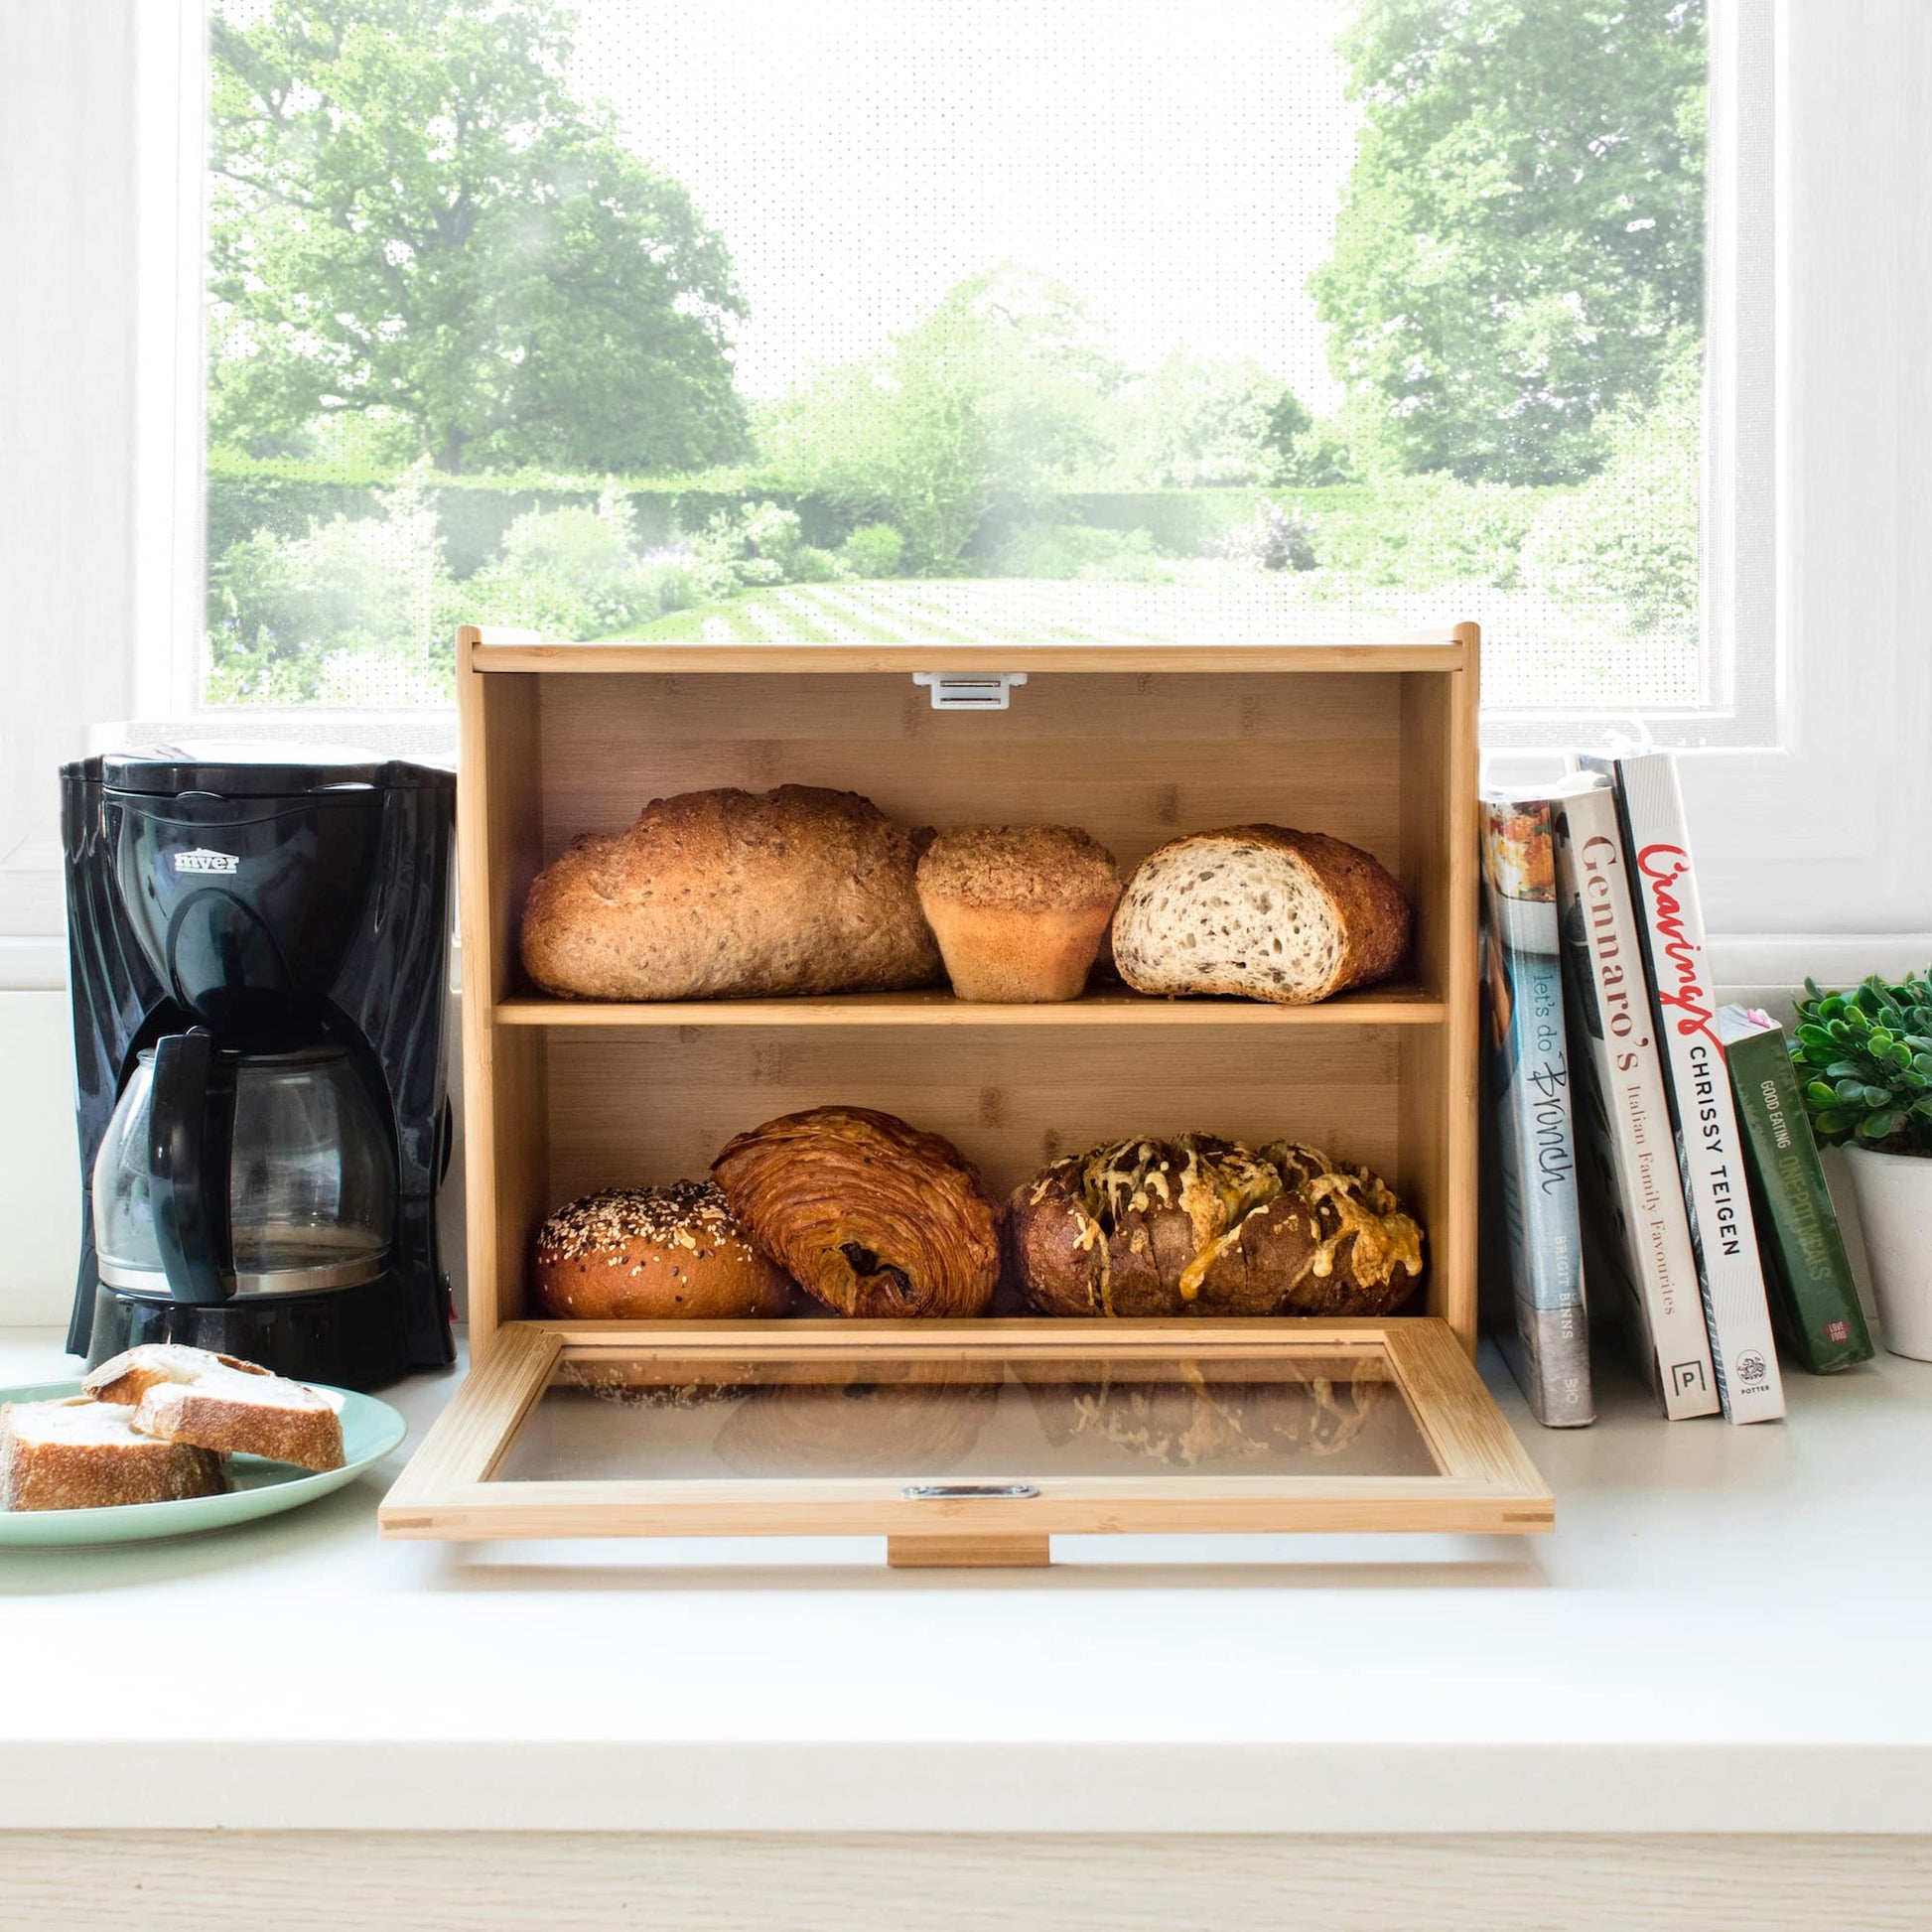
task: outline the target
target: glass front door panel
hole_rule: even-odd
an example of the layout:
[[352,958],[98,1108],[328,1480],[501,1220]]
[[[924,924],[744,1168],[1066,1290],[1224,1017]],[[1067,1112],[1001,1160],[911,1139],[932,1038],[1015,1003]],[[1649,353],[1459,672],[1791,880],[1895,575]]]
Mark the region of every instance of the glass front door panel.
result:
[[789,1360],[730,1361],[715,1356],[564,1362],[493,1473],[504,1481],[903,1478],[906,1482],[997,1483],[1058,1478],[1435,1477],[1439,1469],[1405,1397],[1378,1353],[1362,1352],[1193,1359],[989,1358],[973,1361]]

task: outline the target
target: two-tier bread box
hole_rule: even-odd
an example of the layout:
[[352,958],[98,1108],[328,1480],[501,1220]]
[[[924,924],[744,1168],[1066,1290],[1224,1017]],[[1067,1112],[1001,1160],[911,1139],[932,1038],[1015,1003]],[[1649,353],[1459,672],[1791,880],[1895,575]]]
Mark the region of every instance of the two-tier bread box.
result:
[[[688,1536],[882,1536],[894,1565],[1040,1565],[1054,1535],[1405,1531],[1528,1533],[1552,1526],[1552,1498],[1476,1374],[1477,627],[1465,625],[1377,645],[536,643],[516,633],[460,632],[460,856],[471,1360],[469,1375],[380,1509],[385,1535],[456,1540]],[[1261,822],[1331,833],[1379,857],[1410,899],[1415,936],[1398,978],[1311,1005],[1144,996],[1113,985],[1064,1004],[970,1005],[948,991],[610,1004],[539,995],[520,968],[519,923],[531,880],[579,834],[621,831],[649,799],[713,786],[853,789],[905,825],[1057,824],[1084,827],[1129,869],[1179,833]],[[1050,1160],[1110,1140],[1198,1129],[1246,1143],[1308,1142],[1386,1176],[1424,1227],[1428,1275],[1412,1309],[1380,1319],[1030,1317],[996,1311],[977,1319],[563,1320],[544,1316],[532,1293],[533,1241],[547,1214],[574,1195],[703,1176],[727,1140],[773,1117],[834,1103],[884,1110],[955,1144],[998,1202]]]

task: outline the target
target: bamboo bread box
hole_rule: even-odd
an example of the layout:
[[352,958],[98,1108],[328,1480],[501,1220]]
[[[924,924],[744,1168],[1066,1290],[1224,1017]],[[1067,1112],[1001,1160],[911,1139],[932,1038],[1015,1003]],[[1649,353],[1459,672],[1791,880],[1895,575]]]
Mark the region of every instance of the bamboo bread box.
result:
[[[1550,1496],[1475,1374],[1477,628],[1468,624],[1376,646],[551,644],[466,626],[457,637],[462,762],[458,805],[471,1374],[381,1508],[384,1534],[461,1540],[596,1535],[884,1534],[895,1565],[1027,1565],[1047,1561],[1051,1535],[1116,1531],[1544,1530]],[[904,825],[1056,824],[1082,827],[1131,869],[1182,833],[1264,821],[1320,831],[1367,849],[1393,873],[1414,912],[1414,943],[1396,979],[1305,1007],[1096,990],[1067,1004],[974,1005],[948,991],[625,1003],[554,999],[531,989],[519,966],[519,920],[532,879],[579,834],[621,831],[650,798],[729,785],[760,792],[785,783],[858,791]],[[552,1208],[596,1189],[704,1176],[723,1144],[762,1120],[831,1103],[883,1110],[953,1142],[998,1201],[1047,1162],[1104,1141],[1191,1128],[1255,1144],[1291,1138],[1375,1170],[1398,1191],[1427,1233],[1427,1311],[1374,1320],[1035,1318],[594,1322],[544,1317],[530,1293],[533,1239]],[[1000,684],[1004,708],[949,711],[920,672]]]

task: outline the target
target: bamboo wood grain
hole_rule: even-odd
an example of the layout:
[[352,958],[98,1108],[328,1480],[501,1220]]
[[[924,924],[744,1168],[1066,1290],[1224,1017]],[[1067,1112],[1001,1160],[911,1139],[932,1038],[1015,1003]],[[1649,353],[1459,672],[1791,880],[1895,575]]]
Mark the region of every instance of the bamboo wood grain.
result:
[[751,1359],[792,1358],[815,1352],[895,1361],[966,1354],[979,1359],[1081,1359],[1100,1353],[1113,1357],[1145,1352],[1192,1358],[1223,1350],[1248,1359],[1382,1350],[1391,1332],[1429,1325],[1430,1318],[1162,1317],[1127,1319],[1024,1316],[906,1320],[824,1317],[774,1320],[551,1321],[514,1323],[513,1328],[540,1328],[559,1337],[568,1359],[588,1359],[601,1352],[694,1356],[718,1352]]
[[463,1541],[645,1537],[870,1536],[903,1534],[985,1536],[1095,1534],[1350,1534],[1380,1532],[1454,1534],[1536,1534],[1553,1526],[1548,1496],[1516,1495],[1467,1478],[1249,1477],[1242,1488],[1163,1475],[1149,1479],[1037,1479],[1035,1498],[948,1503],[907,1501],[898,1482],[873,1482],[851,1495],[830,1479],[783,1481],[505,1481],[448,1485],[435,1493],[385,1501],[377,1515],[384,1537]]
[[1440,1468],[1449,1477],[1481,1482],[1525,1500],[1549,1505],[1552,1499],[1543,1478],[1503,1419],[1452,1329],[1436,1320],[1389,1323],[1382,1342],[1400,1387]]
[[[1417,1531],[1531,1534],[1553,1526],[1552,1498],[1445,1324],[1425,1319],[1290,1324],[1264,1321],[1110,1323],[1029,1321],[582,1324],[510,1323],[436,1427],[378,1512],[383,1535],[469,1540],[606,1536],[872,1535],[1010,1539],[1057,1534]],[[1353,1348],[1380,1350],[1442,1473],[1437,1476],[1034,1476],[1035,1497],[906,1498],[903,1477],[842,1477],[490,1481],[568,1346],[569,1359],[595,1359],[602,1350],[691,1362],[781,1359],[813,1349],[883,1366],[894,1361],[1074,1361],[1143,1355],[1195,1360],[1209,1353],[1256,1364]]]
[[910,1027],[914,1028],[1227,1027],[1266,1030],[1285,1027],[1442,1026],[1446,1007],[1430,988],[1386,984],[1300,1008],[1229,999],[1162,999],[1115,988],[1100,989],[1071,1002],[1024,1005],[962,1002],[945,988],[819,997],[615,1003],[563,1000],[525,993],[497,1003],[497,1026],[559,1030],[684,1028]]
[[759,791],[785,783],[861,791],[889,815],[909,824],[1079,823],[1127,868],[1177,834],[1258,820],[1321,829],[1366,848],[1401,871],[1402,677],[1230,677],[1152,671],[1144,676],[1044,679],[1016,693],[1014,709],[996,714],[934,715],[908,677],[602,676],[544,680],[542,774],[546,861],[580,832],[613,834],[630,825],[648,799],[725,785]]
[[773,672],[817,674],[910,672],[922,670],[1130,673],[1177,667],[1207,672],[1364,673],[1460,668],[1461,649],[1456,630],[1418,634],[1429,641],[1304,645],[1032,644],[693,644],[605,642],[478,644],[472,660],[479,671],[575,673],[629,672],[729,674]]
[[517,922],[529,881],[542,861],[541,795],[536,771],[539,744],[536,685],[530,678],[483,680],[471,669],[482,632],[466,625],[457,634],[457,675],[461,759],[458,805],[458,863],[465,984],[462,1012],[466,1145],[467,1288],[473,1349],[483,1349],[502,1311],[516,1311],[529,1236],[548,1205],[549,1172],[541,1125],[544,1084],[542,1040],[503,1034],[494,1021],[498,999],[515,983]]
[[379,1521],[386,1521],[387,1513],[468,1485],[484,1483],[509,1448],[526,1415],[542,1395],[563,1346],[555,1331],[530,1323],[512,1323],[498,1331],[480,1358],[473,1355],[471,1369],[380,1506]]
[[777,1031],[696,1027],[547,1033],[549,1178],[557,1200],[608,1186],[657,1184],[704,1173],[728,1139],[776,1116],[827,1103],[877,1107],[949,1139],[977,1168],[997,1200],[1050,1160],[1102,1142],[1158,1130],[1204,1129],[1256,1143],[1294,1137],[1373,1168],[1402,1190],[1409,1178],[1401,1148],[1405,1103],[1399,1045],[1416,1028],[1134,1028],[1128,1044],[1086,1028],[800,1028]]
[[886,1560],[892,1568],[1013,1568],[1045,1567],[1050,1564],[1050,1538],[1032,1536],[977,1536],[929,1537],[914,1535],[888,1535]]
[[[465,629],[458,642],[465,769],[460,831],[465,925],[472,1317],[480,1368],[383,1507],[384,1533],[468,1538],[527,1535],[859,1533],[950,1541],[1127,1530],[1547,1528],[1550,1496],[1468,1364],[1475,1333],[1475,773],[1479,633],[1461,625],[1384,646],[1241,647],[558,646]],[[1396,871],[1417,912],[1408,979],[1312,1008],[1143,999],[1121,989],[1058,1008],[972,1008],[944,992],[634,1006],[538,1000],[519,981],[516,928],[530,877],[575,834],[625,826],[646,799],[690,786],[787,782],[858,788],[909,823],[1081,823],[1129,865],[1175,833],[1254,818],[1305,825],[1363,843]],[[524,1322],[529,1246],[542,1213],[568,1194],[700,1174],[729,1136],[783,1112],[830,1101],[882,1107],[955,1140],[1000,1195],[1043,1162],[1106,1138],[1195,1126],[1245,1139],[1304,1138],[1385,1173],[1426,1221],[1434,1318],[1381,1322],[542,1324]],[[1043,1480],[1037,1500],[923,1504],[914,1529],[894,1483],[488,1481],[559,1366],[725,1359],[807,1381],[852,1364],[1109,1362],[1137,1377],[1173,1362],[1317,1364],[1323,1355],[1399,1382],[1440,1476]],[[1031,673],[1006,714],[936,715],[905,673],[942,664]]]

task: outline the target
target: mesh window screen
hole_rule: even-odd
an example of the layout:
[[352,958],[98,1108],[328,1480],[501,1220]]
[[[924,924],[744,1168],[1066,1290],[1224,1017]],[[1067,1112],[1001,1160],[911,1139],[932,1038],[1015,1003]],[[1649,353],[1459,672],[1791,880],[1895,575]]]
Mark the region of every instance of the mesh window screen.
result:
[[524,622],[555,638],[1240,641],[1366,635],[1473,617],[1486,628],[1486,702],[1501,709],[1681,710],[1710,700],[1699,619],[1707,55],[1702,0],[1195,0],[1190,6],[838,0],[798,9],[723,0],[216,0],[210,25],[208,611],[205,702],[395,707],[446,700],[456,622]]

